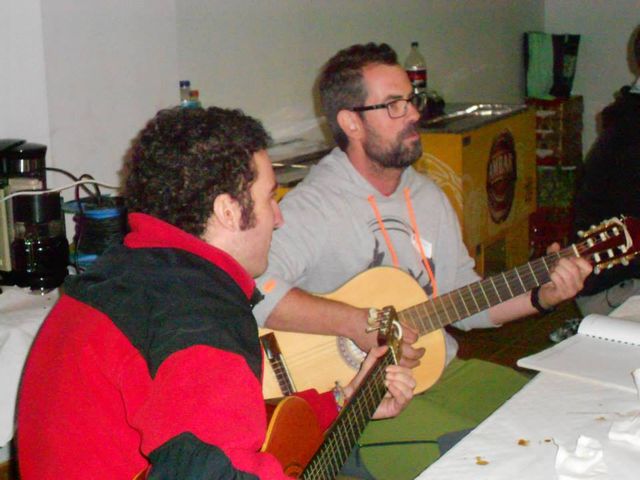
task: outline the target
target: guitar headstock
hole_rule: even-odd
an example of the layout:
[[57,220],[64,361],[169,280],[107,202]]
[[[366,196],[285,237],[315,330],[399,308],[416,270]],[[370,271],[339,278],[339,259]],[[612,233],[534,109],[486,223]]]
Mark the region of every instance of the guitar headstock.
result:
[[377,311],[369,322],[372,327],[367,329],[369,331],[377,331],[379,345],[388,345],[390,350],[393,354],[395,359],[395,363],[398,363],[401,357],[401,353],[402,327],[398,319],[396,309],[392,306],[387,306]]
[[275,336],[272,332],[260,336],[259,340],[263,347],[264,352],[266,357],[271,360],[282,354],[281,352]]
[[640,247],[640,221],[634,218],[621,216],[620,218],[614,217],[595,226],[584,232],[578,232],[578,236],[584,240],[577,246],[580,256],[589,260],[594,266],[594,273],[598,274],[604,269],[620,264],[627,266],[631,260],[638,255]]

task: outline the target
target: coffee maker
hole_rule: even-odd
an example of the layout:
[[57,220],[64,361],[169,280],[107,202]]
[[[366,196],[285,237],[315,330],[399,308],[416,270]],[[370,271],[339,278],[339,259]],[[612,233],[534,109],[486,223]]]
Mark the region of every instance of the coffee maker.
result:
[[[64,217],[59,192],[46,192],[46,169],[45,162],[46,146],[19,139],[0,139],[0,278],[3,284],[29,287],[33,290],[46,291],[59,286],[67,275],[68,253],[69,246],[66,238]],[[28,195],[14,195],[21,192]]]

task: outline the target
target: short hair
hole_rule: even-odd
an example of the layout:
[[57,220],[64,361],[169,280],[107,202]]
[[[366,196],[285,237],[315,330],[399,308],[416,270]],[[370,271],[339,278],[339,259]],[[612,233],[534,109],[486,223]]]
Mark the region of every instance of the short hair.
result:
[[242,208],[242,228],[248,228],[254,221],[250,188],[257,176],[252,154],[267,147],[270,137],[259,121],[246,115],[242,111],[211,107],[206,109],[177,107],[160,111],[143,129],[134,140],[125,163],[125,203],[128,211],[146,213],[199,237],[204,233],[207,221],[213,212],[213,202],[218,195],[226,193],[239,202]]
[[366,100],[368,93],[363,81],[363,68],[372,64],[398,65],[397,53],[386,43],[379,44],[369,43],[364,45],[357,44],[340,51],[329,60],[323,68],[319,82],[320,98],[324,112],[336,143],[344,151],[348,144],[348,138],[337,123],[337,116],[340,111],[362,105]]

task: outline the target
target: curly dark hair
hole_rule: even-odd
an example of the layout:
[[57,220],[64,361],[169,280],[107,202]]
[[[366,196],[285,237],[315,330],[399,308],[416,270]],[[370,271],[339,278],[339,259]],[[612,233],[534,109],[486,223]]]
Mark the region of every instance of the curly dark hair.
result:
[[160,111],[144,128],[134,140],[125,164],[125,203],[129,211],[145,213],[169,223],[187,232],[199,237],[203,234],[207,221],[212,213],[214,199],[225,192],[238,201],[242,208],[242,228],[250,228],[254,222],[253,205],[249,189],[255,180],[256,172],[252,159],[254,153],[267,147],[270,137],[260,122],[241,111],[211,107],[206,109],[177,107]]
[[337,116],[340,111],[362,105],[366,100],[368,93],[362,80],[362,69],[371,64],[398,65],[397,53],[386,43],[379,44],[369,43],[365,45],[357,44],[340,51],[327,62],[322,71],[319,82],[320,97],[323,109],[335,140],[340,149],[345,150],[348,144],[348,138],[337,123]]

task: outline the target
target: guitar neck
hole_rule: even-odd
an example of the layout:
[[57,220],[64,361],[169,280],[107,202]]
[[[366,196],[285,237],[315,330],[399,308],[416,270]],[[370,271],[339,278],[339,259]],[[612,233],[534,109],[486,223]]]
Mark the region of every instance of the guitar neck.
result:
[[422,335],[440,329],[445,326],[490,308],[526,292],[549,281],[551,269],[558,259],[564,257],[575,257],[579,256],[578,246],[571,246],[556,253],[545,256],[508,271],[471,284],[438,297],[398,312],[398,317],[416,330]]
[[338,474],[384,396],[386,392],[384,382],[386,366],[396,363],[395,355],[390,347],[388,352],[380,358],[364,379],[361,385],[341,412],[339,416],[327,433],[323,443],[308,464],[300,478],[312,480],[323,480],[335,478]]
[[289,396],[296,392],[296,389],[285,362],[276,338],[272,332],[261,336],[260,339],[265,355],[271,366],[281,391],[284,396]]

